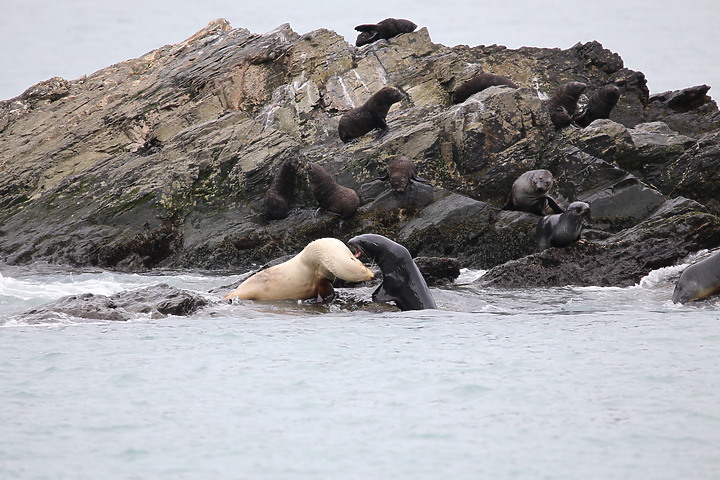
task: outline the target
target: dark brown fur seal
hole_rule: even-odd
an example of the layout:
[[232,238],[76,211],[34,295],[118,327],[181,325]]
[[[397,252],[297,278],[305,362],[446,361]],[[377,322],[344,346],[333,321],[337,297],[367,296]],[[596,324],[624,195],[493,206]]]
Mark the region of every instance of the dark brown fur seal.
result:
[[518,86],[508,78],[503,76],[487,73],[480,73],[457,87],[453,93],[453,103],[458,104],[463,102],[472,95],[493,86],[503,85],[512,87],[513,88],[518,88]]
[[590,213],[590,205],[584,202],[572,202],[564,213],[545,216],[538,222],[536,230],[536,242],[538,251],[542,251],[551,247],[565,247],[579,240],[583,226],[582,222],[585,217],[589,217]]
[[288,158],[281,164],[276,173],[267,192],[262,199],[263,212],[264,216],[267,220],[273,220],[285,218],[289,215],[290,210],[296,186],[297,175],[302,163],[296,158]]
[[579,82],[568,82],[556,90],[552,97],[546,103],[552,122],[558,130],[570,126],[573,121],[573,116],[577,109],[577,103],[580,96],[587,88],[586,84]]
[[355,30],[361,32],[358,36],[356,42],[356,46],[360,47],[366,44],[372,43],[381,39],[390,39],[400,34],[413,32],[417,28],[416,24],[408,20],[391,18],[387,18],[375,24],[364,24],[356,26]]
[[557,213],[563,213],[564,211],[548,193],[553,184],[553,176],[551,172],[543,169],[526,171],[516,179],[511,188],[511,192],[503,210],[515,210],[528,212],[543,216],[549,214],[550,211]]
[[306,168],[312,192],[321,208],[339,215],[345,219],[352,217],[360,206],[360,198],[354,190],[338,184],[320,165],[308,161]]
[[381,129],[381,135],[387,131],[388,127],[385,119],[391,106],[395,103],[400,101],[403,97],[402,93],[398,90],[392,87],[384,87],[373,95],[361,106],[353,109],[344,114],[339,121],[338,130],[341,140],[346,143],[351,140],[361,136],[375,129]]
[[380,180],[388,180],[393,191],[399,193],[404,193],[414,179],[416,181],[426,182],[424,178],[418,176],[416,166],[413,160],[405,156],[400,155],[392,159],[389,164],[386,175],[380,178]]
[[607,119],[620,98],[620,91],[617,86],[610,84],[602,87],[593,93],[583,111],[573,117],[574,122],[581,127],[586,127],[591,124],[594,120],[601,119]]

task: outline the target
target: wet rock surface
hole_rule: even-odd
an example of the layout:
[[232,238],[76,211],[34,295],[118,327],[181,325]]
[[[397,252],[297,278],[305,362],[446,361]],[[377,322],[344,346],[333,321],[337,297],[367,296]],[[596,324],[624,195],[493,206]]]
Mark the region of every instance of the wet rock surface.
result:
[[[170,268],[245,271],[283,255],[294,255],[313,239],[329,236],[345,240],[362,233],[379,233],[405,245],[415,257],[453,258],[461,268],[493,269],[483,281],[490,285],[631,285],[652,269],[676,263],[693,250],[720,246],[720,114],[705,85],[650,96],[642,73],[625,68],[621,57],[592,41],[566,49],[445,46],[433,43],[426,28],[357,48],[326,28],[300,35],[285,24],[263,35],[216,20],[187,40],[117,64],[75,81],[53,78],[0,105],[0,261],[19,265],[38,261],[130,271]],[[575,200],[591,203],[593,223],[584,243],[534,254],[537,215],[501,211],[515,178],[532,169],[550,169],[556,180],[550,194],[565,206]],[[364,203],[348,220],[319,211],[303,173],[288,218],[266,222],[260,203],[278,166],[290,156],[321,165],[339,184],[356,190]],[[620,89],[620,99],[608,118],[595,121],[583,129],[572,126],[556,131],[542,100],[568,81],[585,82],[590,92],[612,83]],[[387,114],[388,131],[379,137],[375,130],[345,145],[336,133],[340,117],[386,85],[396,88],[405,95]],[[401,196],[391,191],[387,182],[379,181],[391,157],[407,155],[428,183],[414,182]],[[519,86],[492,86],[453,106],[450,95],[459,85],[481,72],[503,75]],[[191,310],[194,304],[172,302],[148,307],[162,315]],[[579,99],[580,109],[589,101],[586,94]]]

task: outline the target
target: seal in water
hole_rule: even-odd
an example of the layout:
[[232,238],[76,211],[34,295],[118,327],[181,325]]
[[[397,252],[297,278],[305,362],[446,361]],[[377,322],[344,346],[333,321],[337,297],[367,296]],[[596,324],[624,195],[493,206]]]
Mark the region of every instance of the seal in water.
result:
[[296,300],[315,299],[325,301],[332,298],[334,294],[332,283],[336,277],[349,282],[359,282],[374,279],[374,274],[353,255],[352,251],[340,240],[333,238],[322,238],[309,243],[299,254],[287,261],[260,271],[245,280],[234,290],[225,295],[226,301],[235,298],[266,301],[279,300]]
[[590,206],[584,202],[572,202],[564,213],[545,216],[538,222],[536,230],[536,236],[537,250],[542,251],[551,247],[565,247],[580,239],[583,218],[590,215]]
[[591,124],[594,120],[601,119],[607,119],[620,98],[620,90],[616,85],[610,84],[602,87],[593,93],[590,97],[587,104],[581,113],[576,114],[573,118],[574,122],[581,127],[586,127]]
[[408,250],[403,246],[383,236],[375,234],[364,234],[355,237],[348,241],[348,245],[356,250],[356,257],[365,255],[377,263],[383,274],[382,282],[372,295],[373,301],[382,302],[394,301],[401,310],[437,309],[437,307],[424,279]]
[[457,87],[453,93],[453,103],[458,104],[463,102],[472,95],[493,86],[497,86],[502,85],[514,88],[520,88],[513,81],[506,77],[499,75],[487,73],[480,73]]
[[523,211],[543,216],[549,214],[548,208],[555,213],[563,213],[564,211],[548,193],[553,184],[553,176],[551,172],[543,169],[526,171],[516,179],[511,188],[511,192],[506,203],[503,207],[503,210],[512,210]]
[[398,90],[392,87],[383,87],[366,101],[362,106],[352,109],[344,114],[339,120],[338,131],[341,140],[346,143],[353,139],[361,136],[375,129],[381,129],[380,137],[389,129],[385,119],[391,106],[395,103],[399,102],[403,97],[402,93]]
[[289,215],[290,209],[296,186],[297,175],[302,163],[295,157],[284,160],[278,169],[274,177],[268,190],[262,199],[263,213],[266,220],[273,220],[285,218]]
[[389,39],[401,34],[413,32],[417,28],[416,24],[408,20],[404,19],[387,18],[375,24],[364,24],[356,26],[355,30],[361,32],[356,39],[356,46],[359,47],[383,39]]
[[307,162],[306,167],[311,188],[313,194],[321,208],[330,212],[336,213],[345,219],[352,217],[360,206],[360,200],[358,195],[353,189],[340,185],[318,164],[311,162]]
[[552,97],[546,103],[547,108],[552,122],[557,129],[565,128],[573,123],[573,116],[577,109],[577,103],[580,96],[588,86],[584,83],[578,82],[568,82],[556,90]]
[[712,256],[704,260],[694,264],[684,270],[677,282],[674,291],[672,299],[673,303],[686,303],[693,300],[699,300],[720,293],[720,251]]

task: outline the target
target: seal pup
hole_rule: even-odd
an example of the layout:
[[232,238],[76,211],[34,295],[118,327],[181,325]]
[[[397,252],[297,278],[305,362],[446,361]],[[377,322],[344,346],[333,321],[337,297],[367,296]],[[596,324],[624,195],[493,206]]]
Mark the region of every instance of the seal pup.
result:
[[380,136],[387,132],[388,126],[385,119],[391,106],[403,99],[402,93],[395,88],[385,86],[369,98],[362,106],[351,109],[340,118],[338,126],[338,132],[341,140],[346,143],[353,139],[361,136],[375,129],[381,129]]
[[360,206],[360,200],[358,195],[353,189],[340,185],[318,164],[308,161],[305,167],[307,172],[310,185],[313,195],[322,209],[338,214],[344,219],[352,217]]
[[563,213],[564,211],[548,193],[553,184],[553,176],[550,171],[542,169],[526,171],[516,179],[511,188],[511,192],[506,203],[502,209],[505,210],[512,210],[523,211],[543,216],[548,215],[548,208],[555,213]]
[[472,95],[493,86],[503,85],[515,88],[520,88],[513,81],[506,77],[499,75],[487,73],[481,73],[468,80],[455,89],[452,96],[452,100],[454,104],[462,103]]
[[293,157],[283,161],[272,180],[269,188],[262,199],[263,214],[266,220],[275,220],[285,218],[289,215],[291,205],[295,191],[298,172],[302,164],[297,158]]
[[408,310],[437,309],[436,304],[422,275],[407,249],[403,246],[383,236],[375,234],[364,234],[355,237],[348,241],[348,245],[357,250],[354,256],[359,257],[364,255],[374,260],[381,269],[383,276],[382,282],[372,294],[373,301],[380,302],[394,301],[399,308],[404,311]]
[[334,294],[332,283],[336,277],[349,282],[359,282],[374,279],[374,274],[354,256],[351,250],[340,240],[333,238],[321,238],[310,243],[298,254],[289,260],[260,271],[246,279],[235,289],[225,295],[226,301],[235,298],[266,301],[279,300],[295,300],[316,299],[321,302],[331,299]]
[[413,181],[426,182],[425,178],[418,176],[416,166],[413,160],[403,155],[398,155],[389,162],[386,174],[378,180],[389,181],[392,191],[399,193],[404,193]]
[[674,290],[672,299],[673,303],[686,303],[693,300],[699,300],[720,293],[720,252],[706,259],[692,265],[684,270],[677,282]]
[[394,37],[403,33],[411,33],[417,28],[416,24],[408,20],[404,19],[387,18],[375,24],[364,24],[356,26],[355,30],[361,32],[356,39],[356,46],[359,47],[383,39],[389,39]]
[[583,128],[589,126],[595,119],[607,119],[620,98],[620,90],[616,85],[608,84],[595,91],[590,97],[583,111],[573,116],[573,121],[579,126]]
[[567,127],[573,123],[573,116],[576,112],[578,99],[588,86],[584,83],[580,82],[568,82],[557,89],[552,96],[546,103],[547,108],[552,122],[557,130]]
[[536,232],[536,242],[538,251],[542,251],[551,247],[565,247],[580,239],[583,218],[590,215],[590,206],[584,202],[572,202],[564,213],[549,215],[541,218],[537,225]]

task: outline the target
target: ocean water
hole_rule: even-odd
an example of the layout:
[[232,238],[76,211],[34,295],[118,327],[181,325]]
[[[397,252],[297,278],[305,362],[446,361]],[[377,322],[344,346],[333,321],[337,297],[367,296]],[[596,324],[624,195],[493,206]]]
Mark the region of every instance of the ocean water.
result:
[[[482,289],[471,283],[483,272],[464,271],[457,284],[431,290],[441,310],[408,312],[346,310],[335,307],[307,307],[293,302],[228,304],[209,291],[236,282],[239,277],[195,274],[134,275],[105,272],[71,272],[36,266],[1,270],[0,294],[0,479],[318,479],[325,478],[440,479],[715,479],[720,469],[720,300],[681,306],[670,302],[674,281],[683,266],[654,271],[637,286],[625,288]],[[212,304],[190,317],[151,318],[141,315],[127,322],[91,321],[68,317],[29,322],[21,312],[69,293],[107,294],[164,283],[202,293]],[[351,295],[350,289],[339,289],[339,296]]]
[[[645,73],[650,90],[655,93],[703,84],[720,89],[720,65],[717,47],[720,43],[720,3],[715,0],[686,0],[682,2],[650,0],[604,0],[600,2],[573,2],[569,0],[510,0],[411,2],[407,0],[367,0],[361,3],[313,0],[298,2],[294,0],[237,1],[233,0],[126,0],[119,2],[88,0],[65,0],[59,3],[40,0],[0,0],[0,100],[14,97],[35,83],[56,76],[75,79],[120,61],[138,57],[151,50],[184,40],[216,18],[226,18],[233,27],[244,27],[256,33],[267,32],[287,21],[298,34],[321,28],[333,29],[353,44],[357,33],[352,28],[360,23],[373,23],[387,17],[407,18],[428,29],[434,42],[446,45],[504,45],[514,49],[523,46],[568,48],[577,43],[597,40],[607,48],[621,55],[627,67]],[[716,90],[709,93],[717,99]]]

